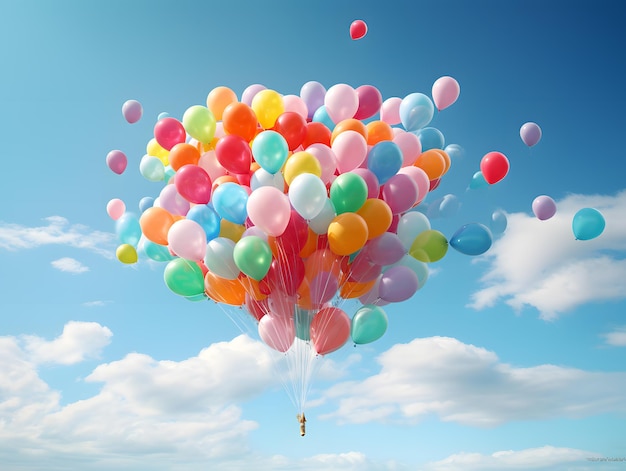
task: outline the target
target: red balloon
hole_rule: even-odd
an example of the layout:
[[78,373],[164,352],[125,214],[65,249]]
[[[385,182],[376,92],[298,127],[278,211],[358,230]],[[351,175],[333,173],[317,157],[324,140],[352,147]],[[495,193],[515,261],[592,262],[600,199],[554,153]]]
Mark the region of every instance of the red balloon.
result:
[[302,144],[303,148],[305,149],[311,145],[317,143],[325,144],[330,147],[331,136],[332,134],[330,130],[323,123],[319,122],[309,122],[306,126],[306,136]]
[[223,136],[217,143],[215,149],[215,154],[218,161],[228,172],[235,174],[246,174],[250,172],[250,167],[252,160],[252,153],[250,145],[245,139],[240,136],[235,134]]
[[277,119],[273,129],[284,137],[288,145],[288,149],[292,151],[302,144],[307,135],[307,126],[306,121],[299,113],[287,111],[280,115]]
[[367,25],[363,20],[356,20],[351,23],[350,28],[350,35],[353,40],[358,40],[365,36],[368,30]]
[[495,152],[490,152],[483,156],[480,163],[480,169],[485,180],[490,184],[494,184],[502,180],[508,173],[510,166],[508,159],[503,153],[493,151]]
[[277,245],[281,253],[290,254],[288,253],[298,254],[306,244],[308,237],[308,223],[303,217],[294,210],[292,209],[289,222],[284,232],[276,238]]
[[330,353],[340,348],[346,343],[350,336],[351,322],[347,314],[339,308],[330,306],[323,308],[316,314],[311,323],[310,331],[311,335],[311,340],[318,354],[323,355]]
[[280,253],[272,262],[269,270],[265,278],[269,284],[272,291],[278,290],[290,296],[295,296],[299,287],[303,280],[305,275],[305,265],[301,257],[297,254],[290,253],[284,254]]

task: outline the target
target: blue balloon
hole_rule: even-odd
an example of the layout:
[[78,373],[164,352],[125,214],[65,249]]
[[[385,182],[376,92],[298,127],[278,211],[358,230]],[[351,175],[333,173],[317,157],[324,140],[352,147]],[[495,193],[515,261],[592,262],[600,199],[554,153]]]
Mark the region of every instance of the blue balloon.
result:
[[573,232],[577,240],[590,240],[599,236],[605,230],[605,220],[602,214],[596,208],[583,208],[576,213],[573,218],[572,225]]
[[205,205],[199,204],[192,207],[187,213],[186,218],[195,221],[204,229],[207,238],[207,242],[219,236],[220,230],[220,223],[221,219],[213,207],[211,203]]
[[421,93],[412,93],[404,98],[400,104],[399,113],[402,124],[407,131],[415,131],[428,125],[431,121],[434,115],[434,105],[429,97]]
[[504,212],[500,210],[492,212],[490,227],[493,234],[502,234],[506,230],[507,224],[507,218]]
[[154,202],[154,198],[146,196],[141,199],[139,203],[139,208],[142,213],[153,206]]
[[458,212],[460,205],[458,198],[452,194],[448,194],[443,197],[441,202],[439,206],[439,216],[445,218],[449,218],[455,216]]
[[477,223],[469,223],[457,230],[450,240],[449,245],[461,253],[468,255],[480,255],[486,252],[492,245],[492,236],[490,230],[484,225]]
[[370,150],[367,157],[367,166],[369,170],[373,172],[378,179],[380,185],[382,185],[398,172],[402,166],[403,160],[403,155],[401,150],[397,144],[391,141],[381,141],[373,146]]
[[212,198],[213,205],[217,213],[220,217],[236,224],[243,224],[247,217],[247,206],[248,194],[245,189],[238,184],[233,182],[227,182],[218,186],[213,193]]
[[445,143],[445,139],[443,134],[437,128],[431,127],[426,127],[414,132],[417,136],[421,144],[421,148],[422,152],[432,149],[444,149]]
[[170,114],[166,112],[162,112],[158,114],[157,121],[167,117],[170,117]]
[[476,189],[485,188],[489,186],[489,184],[485,179],[481,171],[479,171],[474,174],[470,183],[469,186],[470,189]]
[[313,122],[320,122],[325,125],[328,129],[332,131],[335,127],[336,124],[334,123],[328,114],[325,106],[320,106],[315,112],[312,119]]
[[119,240],[124,244],[129,244],[136,248],[142,235],[141,227],[137,215],[131,212],[125,212],[116,222],[116,234]]

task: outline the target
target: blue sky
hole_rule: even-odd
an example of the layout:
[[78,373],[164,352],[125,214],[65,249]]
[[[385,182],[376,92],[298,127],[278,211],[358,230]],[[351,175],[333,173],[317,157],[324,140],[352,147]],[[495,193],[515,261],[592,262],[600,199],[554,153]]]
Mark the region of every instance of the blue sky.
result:
[[[0,3],[0,91],[3,176],[0,217],[0,462],[3,470],[228,470],[241,468],[308,470],[622,470],[626,456],[626,261],[626,193],[623,143],[626,67],[620,52],[626,44],[623,2],[459,1],[417,2],[266,2],[118,1],[100,2],[11,0]],[[163,265],[145,260],[128,267],[115,260],[115,225],[106,212],[107,201],[120,197],[133,212],[143,196],[157,196],[161,185],[143,180],[137,168],[160,112],[180,118],[189,105],[204,104],[211,89],[224,84],[240,95],[251,84],[262,84],[281,93],[298,95],[303,83],[374,85],[385,99],[418,92],[430,95],[433,81],[447,74],[457,79],[462,90],[456,104],[436,114],[431,124],[463,149],[422,207],[454,194],[461,205],[452,217],[431,217],[431,225],[449,237],[465,222],[489,223],[493,211],[505,211],[509,226],[484,256],[469,257],[453,250],[432,265],[428,283],[406,302],[385,306],[390,325],[384,337],[370,345],[346,346],[321,361],[307,401],[308,434],[300,438],[294,408],[273,370],[267,349],[248,326],[242,327],[214,302],[190,302],[172,293],[163,283]],[[483,155],[493,150],[505,153],[512,167],[505,180],[482,190],[467,189]],[[591,241],[575,241],[570,227],[574,212],[587,206],[599,208],[607,220],[604,234]],[[557,215],[539,222],[530,209],[537,195],[550,195],[557,203]],[[111,149],[122,149],[130,161],[125,173],[117,176],[106,167],[105,158]],[[530,149],[520,140],[519,129],[528,120],[541,125],[543,139]],[[123,120],[121,106],[129,98],[143,103],[143,119],[132,125]],[[357,18],[367,21],[369,33],[359,41],[349,40],[349,24]],[[357,303],[346,303],[352,315]]]

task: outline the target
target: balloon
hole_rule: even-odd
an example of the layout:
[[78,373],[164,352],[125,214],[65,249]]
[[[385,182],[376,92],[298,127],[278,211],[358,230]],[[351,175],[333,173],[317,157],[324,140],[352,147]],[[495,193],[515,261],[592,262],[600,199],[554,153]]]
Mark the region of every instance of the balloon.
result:
[[315,143],[307,147],[305,151],[315,156],[319,162],[322,170],[321,179],[325,184],[329,183],[334,175],[337,167],[337,159],[333,150],[327,145],[319,143]]
[[406,167],[402,167],[398,172],[398,174],[404,174],[408,175],[413,179],[416,184],[418,189],[418,193],[416,201],[416,204],[420,203],[426,196],[430,190],[430,181],[428,176],[424,170],[415,166],[411,165]]
[[305,275],[305,266],[301,257],[297,254],[279,254],[279,256],[274,258],[271,263],[269,270],[265,278],[272,292],[280,291],[290,296],[294,296],[303,280]]
[[367,304],[357,310],[351,321],[351,339],[356,344],[365,344],[373,342],[377,340],[383,336],[387,329],[388,323],[388,319],[384,310],[378,306],[371,304]]
[[482,157],[480,164],[480,169],[486,182],[490,184],[494,184],[502,180],[508,173],[510,164],[506,156],[499,152],[490,152]]
[[393,138],[393,142],[399,147],[402,153],[403,157],[402,167],[412,166],[422,151],[421,143],[418,137],[415,133],[408,132],[404,132],[397,135]]
[[542,136],[542,131],[540,127],[536,123],[532,122],[527,122],[521,126],[520,131],[520,136],[523,142],[529,147],[536,145],[540,140]]
[[414,239],[409,250],[409,254],[418,260],[428,263],[435,262],[444,257],[448,249],[448,241],[442,233],[436,230],[430,229],[422,232]]
[[244,304],[245,300],[246,291],[243,285],[239,279],[228,279],[222,278],[210,271],[205,274],[204,280],[205,292],[210,298],[216,302],[229,305],[240,306]]
[[458,159],[462,158],[464,154],[464,150],[463,149],[460,145],[456,144],[448,144],[444,149],[445,152],[453,159]]
[[374,173],[370,170],[366,168],[356,168],[350,172],[356,174],[363,178],[367,186],[367,198],[378,198],[380,191],[380,185],[378,179]]
[[127,166],[127,157],[122,151],[118,150],[112,150],[107,154],[106,159],[106,164],[114,173],[118,174],[122,174],[125,170]]
[[401,239],[395,234],[390,232],[386,232],[378,237],[370,240],[366,246],[368,258],[374,263],[382,266],[391,265],[399,261],[407,252]]
[[601,212],[594,208],[582,208],[573,216],[572,227],[576,240],[591,240],[601,235],[605,228],[605,220]]
[[156,182],[164,180],[165,176],[165,168],[162,161],[159,158],[145,154],[142,158],[140,162],[139,169],[141,175],[149,181]]
[[393,214],[400,214],[405,212],[411,208],[416,203],[418,195],[418,188],[416,183],[409,175],[403,174],[398,174],[393,176],[383,185],[381,194],[383,200],[387,203]]
[[334,219],[337,215],[334,207],[330,199],[326,199],[323,207],[321,211],[313,218],[309,222],[309,226],[313,232],[319,235],[323,235],[327,234],[328,228],[330,224]]
[[257,84],[252,84],[245,89],[242,94],[241,99],[241,103],[250,106],[254,97],[258,92],[266,89],[265,85]]
[[460,92],[460,87],[458,82],[453,78],[448,76],[444,76],[437,79],[432,86],[432,95],[434,103],[438,110],[440,111],[455,103],[459,96]]
[[214,190],[212,200],[214,208],[220,217],[236,224],[243,224],[247,217],[247,212],[246,207],[248,199],[248,194],[245,189],[236,183],[231,182],[227,182],[222,184]]
[[367,198],[368,190],[367,185],[362,177],[355,173],[347,172],[340,175],[335,179],[331,185],[329,192],[330,199],[337,214],[349,212],[355,212],[359,210],[365,202]]
[[185,131],[193,138],[202,143],[210,143],[214,136],[216,128],[216,119],[211,111],[206,107],[199,105],[195,105],[188,108],[183,115],[182,121]]
[[468,255],[480,255],[486,252],[492,245],[492,235],[489,229],[484,225],[477,223],[471,223],[464,225],[454,233],[449,242],[450,246],[459,252]]
[[271,236],[279,236],[284,232],[289,222],[291,209],[289,200],[287,196],[275,187],[267,186],[256,189],[252,192],[247,202],[247,208],[248,216],[254,225],[258,227]]
[[324,206],[327,199],[327,192],[326,187],[322,180],[317,176],[309,173],[303,173],[294,178],[289,188],[288,192],[289,200],[294,209],[304,218],[308,220],[312,219],[320,213]]
[[124,244],[128,244],[136,247],[141,237],[142,232],[139,220],[135,214],[130,212],[126,212],[116,220],[116,234],[119,240]]
[[332,120],[328,113],[326,106],[322,105],[315,112],[312,119],[313,122],[317,122],[323,125],[330,130],[333,130],[335,126],[335,121]]
[[142,213],[149,208],[153,206],[154,202],[154,198],[145,196],[141,199],[139,203],[139,208]]
[[307,134],[301,146],[305,149],[309,148],[313,144],[319,143],[330,147],[331,130],[321,122],[310,122],[306,124]]
[[176,255],[183,258],[194,261],[200,261],[204,259],[207,243],[205,230],[197,222],[187,219],[182,219],[173,223],[168,232],[167,237],[169,246]]
[[306,124],[306,120],[300,115],[298,113],[286,111],[278,117],[274,126],[274,130],[282,135],[285,139],[288,145],[288,149],[292,151],[301,145],[307,135]]
[[418,279],[418,290],[422,288],[425,284],[429,276],[429,272],[428,265],[424,262],[418,260],[411,255],[407,254],[399,261],[393,265],[401,265],[405,266],[409,268],[417,275]]
[[248,104],[237,102],[236,103],[232,103],[226,107],[223,113],[222,120],[224,132],[227,134],[235,134],[247,141],[251,141],[257,133],[257,127],[258,123],[256,114]]
[[497,210],[492,213],[490,227],[492,234],[502,234],[506,230],[507,224],[507,218],[505,213],[501,210]]
[[362,206],[355,212],[364,219],[368,228],[368,239],[374,239],[384,234],[389,228],[392,221],[392,210],[386,202],[377,198],[368,198]]
[[178,192],[181,196],[191,203],[200,204],[207,204],[211,197],[211,180],[208,174],[202,167],[196,165],[188,164],[182,167],[176,172],[175,185]]
[[222,120],[223,112],[227,106],[238,101],[237,96],[233,90],[225,86],[218,86],[211,90],[206,99],[207,107],[211,112],[215,120],[220,121]]
[[262,317],[259,322],[258,327],[259,336],[267,345],[273,349],[283,353],[287,351],[293,343],[295,336],[295,327],[292,319],[274,316],[269,314]]
[[345,119],[353,118],[358,109],[359,103],[359,99],[356,90],[349,85],[345,84],[336,84],[329,88],[326,93],[324,99],[324,105],[331,120],[335,123],[337,123]]
[[248,142],[243,138],[237,135],[228,135],[220,138],[215,147],[215,155],[220,164],[229,172],[233,174],[245,174],[249,173],[252,160],[252,151]]
[[400,113],[399,110],[402,99],[398,97],[392,97],[387,99],[382,103],[380,111],[380,119],[385,122],[393,126],[401,123]]
[[550,197],[546,195],[542,195],[535,198],[532,203],[532,210],[536,217],[540,220],[545,220],[549,219],[556,214],[557,209],[555,201]]
[[199,150],[194,146],[188,143],[179,143],[172,147],[169,153],[169,163],[174,170],[177,171],[183,166],[188,164],[197,165],[201,156]]
[[430,220],[423,214],[416,211],[412,211],[401,216],[398,225],[396,232],[400,240],[401,240],[406,251],[408,251],[416,237],[423,232],[431,229]]
[[192,207],[186,215],[186,219],[194,221],[202,227],[206,234],[207,242],[218,236],[220,231],[220,218],[211,205],[200,205],[200,204]]
[[451,194],[446,194],[441,200],[439,204],[438,211],[439,216],[444,218],[448,218],[452,217],[456,215],[458,211],[460,206],[459,199],[455,195]]
[[172,260],[176,258],[167,246],[158,244],[152,242],[146,238],[141,238],[138,248],[150,259],[159,262],[164,262]]
[[402,124],[407,131],[415,131],[429,124],[434,116],[434,106],[431,100],[425,95],[421,93],[412,93],[405,97],[400,103],[399,112]]
[[354,170],[364,162],[367,155],[367,142],[364,136],[358,132],[353,130],[346,130],[336,136],[331,145],[331,149],[336,157],[336,166],[340,173],[344,173]]
[[135,123],[141,119],[143,113],[143,109],[141,103],[135,100],[127,100],[122,107],[122,113],[126,121],[131,124]]
[[272,260],[272,252],[267,242],[261,238],[256,236],[251,236],[240,239],[235,246],[233,256],[236,266],[245,274],[251,278],[258,281],[265,277],[269,270]]
[[315,156],[309,152],[301,151],[293,154],[286,161],[283,171],[284,178],[287,185],[291,185],[292,181],[299,175],[305,173],[309,173],[320,177],[322,172],[321,165]]
[[369,146],[373,146],[380,142],[385,141],[392,141],[394,138],[394,133],[390,125],[384,122],[379,120],[375,120],[368,123],[366,127],[367,133],[367,143]]
[[383,301],[392,302],[400,302],[409,299],[417,290],[419,285],[417,276],[410,268],[403,265],[396,265],[385,271],[381,276],[379,284],[379,296]]
[[291,210],[288,224],[284,232],[276,238],[277,251],[281,253],[291,253],[298,254],[305,246],[309,237],[309,230],[307,221],[294,210]]
[[284,113],[284,106],[282,98],[280,94],[273,90],[266,89],[258,92],[252,100],[251,107],[255,114],[261,127],[265,129],[270,129],[275,125],[276,121],[281,114]]
[[309,81],[302,86],[300,92],[300,96],[307,106],[308,112],[308,118],[311,119],[316,110],[324,104],[324,98],[327,91],[321,83],[314,81]]
[[240,271],[235,263],[233,253],[234,255],[235,242],[230,239],[223,237],[217,237],[207,243],[203,260],[208,269],[216,275],[226,279],[233,280],[238,278]]
[[299,115],[304,119],[305,123],[308,118],[308,108],[306,104],[303,99],[299,96],[295,95],[284,95],[283,100],[285,112],[294,112]]
[[430,181],[440,178],[445,173],[446,167],[446,162],[443,155],[435,149],[431,149],[423,152],[418,156],[414,164],[417,167],[422,169],[427,175]]
[[368,239],[368,229],[365,220],[357,214],[351,212],[347,212],[342,214],[338,214],[328,227],[328,241],[330,249],[337,255],[349,255],[358,251],[364,246]]
[[178,193],[178,191],[175,185],[166,185],[160,192],[158,200],[159,205],[174,215],[186,215],[190,208],[190,203]]
[[157,121],[154,127],[154,136],[158,144],[166,150],[170,150],[177,144],[185,142],[186,136],[186,132],[183,124],[175,118],[168,117]]
[[317,353],[321,355],[325,355],[339,349],[346,343],[350,336],[350,327],[351,323],[350,319],[344,311],[336,307],[326,307],[319,310],[311,322],[311,340]]
[[376,87],[369,85],[363,85],[356,88],[356,92],[358,99],[358,107],[354,117],[359,120],[363,120],[371,117],[378,113],[382,105],[382,96],[380,92]]
[[107,213],[111,219],[116,220],[120,218],[126,210],[125,203],[121,199],[115,198],[108,202],[106,207]]
[[138,258],[136,248],[129,244],[121,244],[116,250],[116,256],[119,261],[125,264],[133,264],[137,262]]
[[391,177],[395,175],[402,166],[403,160],[403,154],[397,144],[391,141],[382,141],[372,147],[368,153],[367,162],[367,168],[373,172],[381,185],[385,184]]
[[361,121],[357,119],[353,118],[349,118],[341,121],[336,124],[332,131],[331,136],[331,146],[338,135],[344,132],[349,131],[355,131],[362,135],[367,141],[367,135],[368,133],[366,125]]
[[255,160],[263,169],[272,174],[277,173],[283,166],[288,156],[289,151],[288,144],[284,137],[280,133],[270,130],[259,133],[252,143],[252,154]]
[[414,132],[418,138],[420,142],[422,152],[432,149],[443,149],[445,144],[445,139],[443,134],[437,128],[431,127],[425,127]]
[[368,28],[366,23],[362,20],[354,20],[350,26],[350,36],[352,40],[357,40],[363,38],[367,33]]
[[489,184],[485,179],[482,172],[478,171],[479,172],[475,172],[469,185],[470,190],[471,189],[477,189],[484,188],[489,186]]
[[160,207],[152,207],[143,212],[139,220],[142,233],[149,240],[157,244],[164,245],[168,244],[167,234],[174,221],[172,214],[165,209]]
[[268,172],[262,168],[258,168],[252,175],[250,179],[250,187],[253,192],[259,188],[265,186],[271,186],[283,192],[285,185],[284,178],[281,172],[279,172],[272,174]]
[[200,267],[197,263],[183,258],[177,258],[168,262],[164,271],[164,281],[170,290],[179,295],[187,297],[197,295],[204,292],[204,276]]

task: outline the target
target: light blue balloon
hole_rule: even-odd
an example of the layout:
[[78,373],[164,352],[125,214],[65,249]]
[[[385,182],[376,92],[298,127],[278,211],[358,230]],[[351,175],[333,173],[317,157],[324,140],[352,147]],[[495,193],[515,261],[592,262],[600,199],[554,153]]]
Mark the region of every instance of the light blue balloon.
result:
[[219,236],[220,230],[220,223],[221,219],[210,203],[206,205],[201,205],[201,204],[193,206],[187,213],[186,218],[197,222],[204,230],[208,241],[209,241]]
[[421,93],[412,93],[407,96],[400,102],[399,113],[402,124],[407,131],[415,131],[428,125],[431,121],[434,115],[434,105],[429,97]]
[[320,122],[325,125],[328,129],[332,131],[335,127],[336,124],[334,123],[328,114],[325,106],[320,106],[315,112],[312,119],[313,122]]
[[148,155],[144,155],[140,162],[139,169],[142,176],[149,181],[154,182],[163,181],[165,177],[165,168],[162,162],[159,158],[152,156]]
[[239,276],[240,272],[239,268],[236,266],[233,255],[234,253],[235,243],[233,240],[223,237],[218,237],[208,242],[205,253],[204,262],[207,268],[216,275],[226,279],[233,280]]
[[157,121],[167,117],[170,117],[170,114],[166,112],[162,112],[158,114]]
[[367,167],[377,178],[381,186],[385,183],[401,169],[403,161],[403,155],[401,150],[397,144],[391,141],[381,141],[372,147],[368,153],[367,160]]
[[287,159],[289,151],[287,142],[281,134],[275,131],[267,130],[258,134],[253,141],[251,149],[254,158],[260,167],[271,174],[275,174],[280,170]]
[[596,208],[582,208],[573,216],[572,227],[576,240],[590,240],[596,238],[604,231],[606,223],[602,214]]
[[489,229],[484,225],[477,223],[469,223],[457,230],[450,240],[449,245],[461,253],[468,255],[480,255],[486,252],[492,245],[492,235]]
[[125,212],[116,222],[116,234],[120,242],[131,245],[136,248],[142,236],[142,230],[137,215],[131,212]]
[[414,132],[417,136],[421,144],[421,148],[422,152],[432,149],[443,149],[445,145],[445,139],[443,133],[436,128],[432,127],[426,127]]
[[454,160],[462,158],[464,154],[464,150],[460,145],[456,144],[448,144],[444,149],[444,150],[449,156],[452,160]]
[[154,202],[154,198],[146,196],[141,199],[139,203],[139,208],[142,213],[153,206]]
[[473,176],[469,186],[470,189],[476,189],[485,188],[489,186],[489,184],[485,179],[481,171],[477,171]]
[[159,262],[164,262],[172,260],[177,257],[172,255],[168,247],[163,245],[157,244],[143,237],[140,242],[140,250],[147,255],[146,256],[152,260]]
[[507,224],[507,218],[505,213],[501,210],[497,210],[492,213],[490,227],[493,234],[502,234],[506,230]]
[[247,215],[247,207],[248,194],[243,187],[236,183],[232,182],[227,182],[218,186],[213,193],[212,199],[213,205],[217,213],[220,217],[236,224],[242,224],[246,221]]

